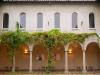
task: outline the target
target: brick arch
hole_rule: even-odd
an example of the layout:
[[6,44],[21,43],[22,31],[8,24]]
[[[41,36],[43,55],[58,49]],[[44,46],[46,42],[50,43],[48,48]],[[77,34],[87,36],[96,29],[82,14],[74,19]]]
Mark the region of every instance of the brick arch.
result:
[[[65,45],[65,51],[68,51],[69,46],[73,43],[75,42],[73,42],[71,42]],[[77,42],[75,43],[79,43],[77,44],[80,45],[80,46],[83,50],[83,44],[79,42]]]
[[29,66],[29,46],[27,44],[24,44],[20,45],[20,46],[18,50],[16,53],[15,60],[15,65],[16,63],[15,67],[16,71],[25,70],[27,70],[28,72]]
[[97,37],[96,36],[92,36],[88,38],[87,38],[84,43],[84,49],[85,51],[88,45],[89,44],[93,42],[97,43],[98,45],[99,42]]
[[87,71],[92,71],[100,68],[100,67],[97,66],[100,66],[99,64],[100,62],[99,60],[100,56],[100,50],[99,46],[97,42],[92,42],[88,43],[88,44],[86,48],[86,65]]
[[82,62],[83,64],[82,59],[83,55],[82,57],[83,51],[82,52],[83,47],[82,49],[82,44],[78,42],[72,42],[70,43],[69,44],[69,45],[67,49],[68,55],[68,66],[69,70],[73,70],[82,71],[82,67],[83,65]]
[[53,59],[55,63],[54,64],[54,70],[56,70],[63,71],[65,67],[65,53],[64,49],[65,51],[64,45],[58,44],[60,45],[55,46],[52,53],[53,55]]
[[41,71],[45,69],[45,65],[47,64],[48,60],[48,50],[41,44],[38,44],[34,45],[32,53],[32,65],[33,63],[32,68],[34,70],[38,70],[36,71],[40,70],[41,70]]

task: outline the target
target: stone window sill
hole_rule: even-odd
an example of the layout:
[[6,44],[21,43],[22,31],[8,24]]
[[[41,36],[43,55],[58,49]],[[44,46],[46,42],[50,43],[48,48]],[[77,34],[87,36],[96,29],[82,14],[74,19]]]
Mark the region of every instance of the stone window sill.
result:
[[79,30],[79,28],[72,28],[72,30]]
[[89,30],[96,30],[96,28],[89,28]]

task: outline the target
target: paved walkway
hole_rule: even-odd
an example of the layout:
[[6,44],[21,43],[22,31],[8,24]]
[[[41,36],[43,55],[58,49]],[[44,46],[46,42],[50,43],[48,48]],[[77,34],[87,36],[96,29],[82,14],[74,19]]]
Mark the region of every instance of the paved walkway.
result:
[[92,74],[88,73],[84,74],[74,73],[65,74],[55,73],[45,74],[47,73],[30,73],[32,74],[28,73],[0,73],[0,75],[100,75],[100,73],[90,73]]

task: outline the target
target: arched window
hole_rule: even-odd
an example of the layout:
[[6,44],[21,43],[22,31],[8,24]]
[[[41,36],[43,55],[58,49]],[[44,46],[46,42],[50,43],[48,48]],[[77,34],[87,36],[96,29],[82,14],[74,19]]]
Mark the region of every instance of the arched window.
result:
[[25,13],[21,13],[20,16],[20,28],[25,28],[26,26],[26,14]]
[[37,28],[43,28],[43,14],[42,13],[38,13],[37,16]]
[[60,28],[60,13],[55,13],[54,19],[55,21],[55,28]]
[[89,16],[89,28],[95,28],[94,14],[92,13],[90,13]]
[[73,12],[72,15],[72,28],[78,28],[78,23],[77,25],[78,18],[78,14],[75,12]]
[[9,14],[8,13],[4,13],[3,18],[3,28],[8,28],[9,26]]

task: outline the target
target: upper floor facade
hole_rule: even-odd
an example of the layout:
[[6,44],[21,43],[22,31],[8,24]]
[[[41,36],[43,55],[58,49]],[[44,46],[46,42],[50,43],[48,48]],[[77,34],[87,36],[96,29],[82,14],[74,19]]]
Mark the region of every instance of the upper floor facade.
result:
[[59,29],[64,32],[74,32],[78,33],[83,32],[100,32],[100,14],[100,5],[99,3],[95,3],[93,2],[95,1],[91,0],[93,3],[89,2],[91,3],[68,3],[62,4],[64,3],[58,4],[60,3],[56,4],[41,4],[25,3],[1,3],[0,8],[0,30],[15,30],[16,28],[16,22],[19,22],[20,26],[20,29],[31,32],[36,31],[48,31],[55,28]]

